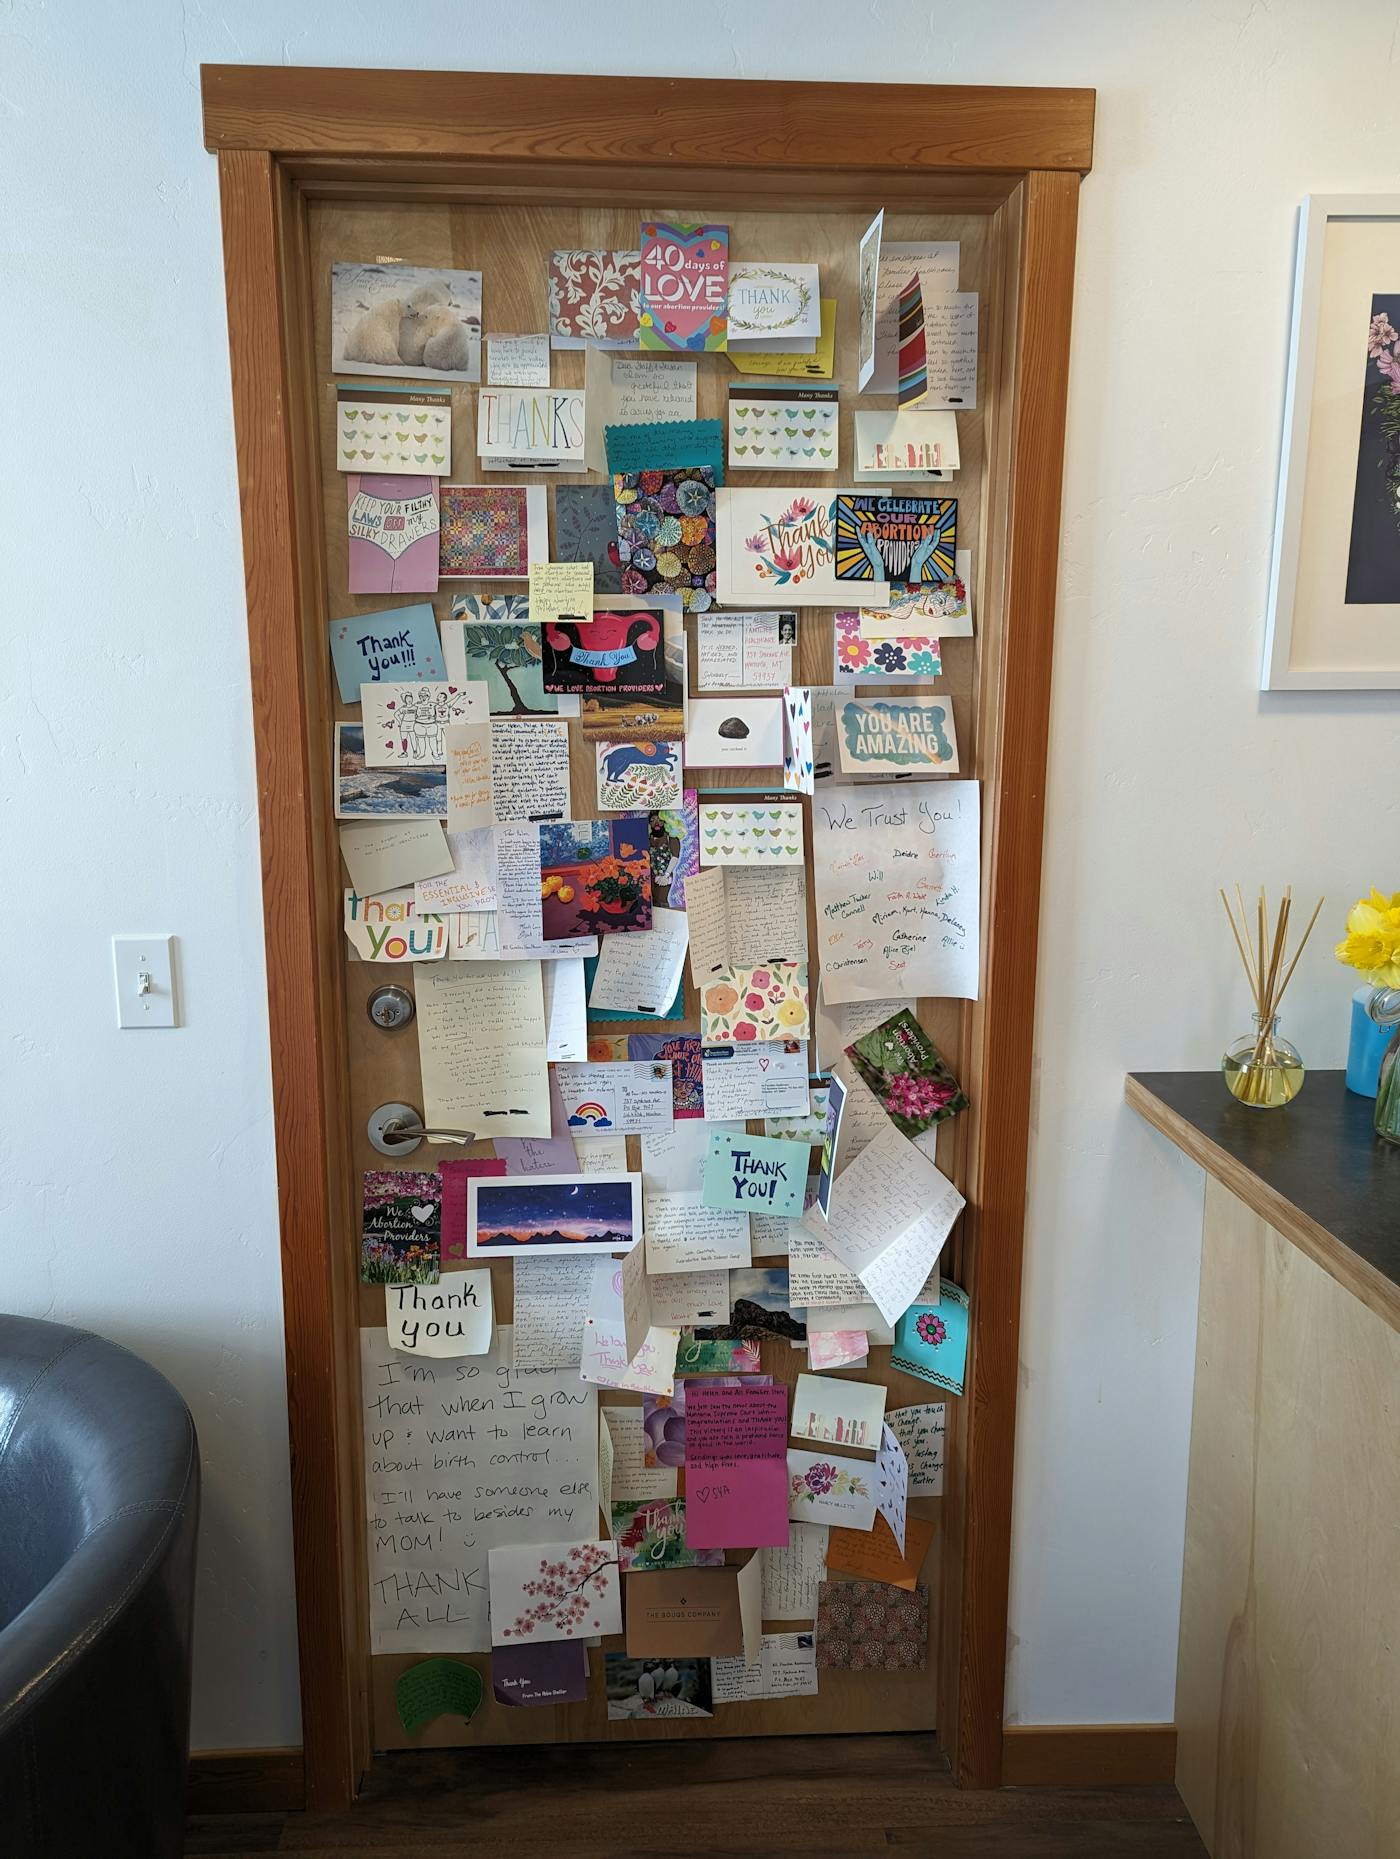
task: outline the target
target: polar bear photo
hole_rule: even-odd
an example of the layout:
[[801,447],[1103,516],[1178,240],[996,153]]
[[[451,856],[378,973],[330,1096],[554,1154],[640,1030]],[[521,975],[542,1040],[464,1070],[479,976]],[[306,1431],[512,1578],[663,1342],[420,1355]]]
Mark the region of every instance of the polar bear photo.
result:
[[332,371],[467,381],[480,379],[481,273],[392,264],[339,264],[332,266]]

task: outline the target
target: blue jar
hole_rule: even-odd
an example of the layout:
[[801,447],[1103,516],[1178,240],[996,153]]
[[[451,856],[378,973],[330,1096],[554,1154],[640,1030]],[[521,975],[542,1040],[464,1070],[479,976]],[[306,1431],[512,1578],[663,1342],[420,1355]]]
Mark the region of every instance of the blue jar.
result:
[[1371,1003],[1380,990],[1364,984],[1352,996],[1350,1039],[1346,1071],[1346,1086],[1354,1094],[1376,1098],[1381,1061],[1397,1029],[1392,1019],[1379,1024],[1370,1011]]

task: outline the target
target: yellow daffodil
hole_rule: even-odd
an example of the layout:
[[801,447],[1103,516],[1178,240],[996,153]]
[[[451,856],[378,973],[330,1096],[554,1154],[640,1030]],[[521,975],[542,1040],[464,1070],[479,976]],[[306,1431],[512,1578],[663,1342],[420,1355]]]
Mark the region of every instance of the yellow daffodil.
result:
[[1347,937],[1334,948],[1337,960],[1356,969],[1370,984],[1380,987],[1400,987],[1400,891],[1388,896],[1372,888],[1369,897],[1360,899],[1354,904],[1346,919]]

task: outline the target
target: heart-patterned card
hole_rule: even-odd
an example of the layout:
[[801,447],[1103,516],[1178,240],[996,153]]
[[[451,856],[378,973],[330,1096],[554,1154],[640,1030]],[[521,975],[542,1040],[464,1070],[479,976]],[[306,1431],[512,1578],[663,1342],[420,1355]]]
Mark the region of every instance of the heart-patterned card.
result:
[[830,472],[837,469],[839,453],[839,393],[838,389],[753,387],[741,382],[729,386],[728,413],[728,461],[730,469]]
[[386,1169],[363,1172],[361,1282],[376,1284],[434,1283],[439,1279],[442,1181],[438,1173]]
[[337,468],[344,472],[404,474],[441,478],[451,473],[451,390],[444,386],[415,389],[361,383],[337,389]]
[[738,800],[701,803],[699,807],[700,865],[737,865],[769,867],[780,864],[802,864],[804,855],[803,811],[800,803],[778,800],[753,803]]
[[812,703],[810,687],[788,687],[783,690],[786,734],[783,789],[810,795],[814,793],[814,750],[812,736]]

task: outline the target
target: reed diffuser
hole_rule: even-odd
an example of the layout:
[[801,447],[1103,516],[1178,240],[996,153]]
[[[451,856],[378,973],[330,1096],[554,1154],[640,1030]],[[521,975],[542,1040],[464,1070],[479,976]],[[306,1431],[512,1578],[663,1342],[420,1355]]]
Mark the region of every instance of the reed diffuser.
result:
[[1265,892],[1261,886],[1253,926],[1241,890],[1237,884],[1238,919],[1224,890],[1219,891],[1255,1002],[1255,1032],[1234,1042],[1222,1057],[1222,1072],[1229,1091],[1240,1103],[1259,1108],[1275,1108],[1291,1102],[1302,1088],[1305,1067],[1297,1050],[1278,1033],[1278,1007],[1325,901],[1321,897],[1290,959],[1286,954],[1292,889],[1285,889],[1269,935]]

